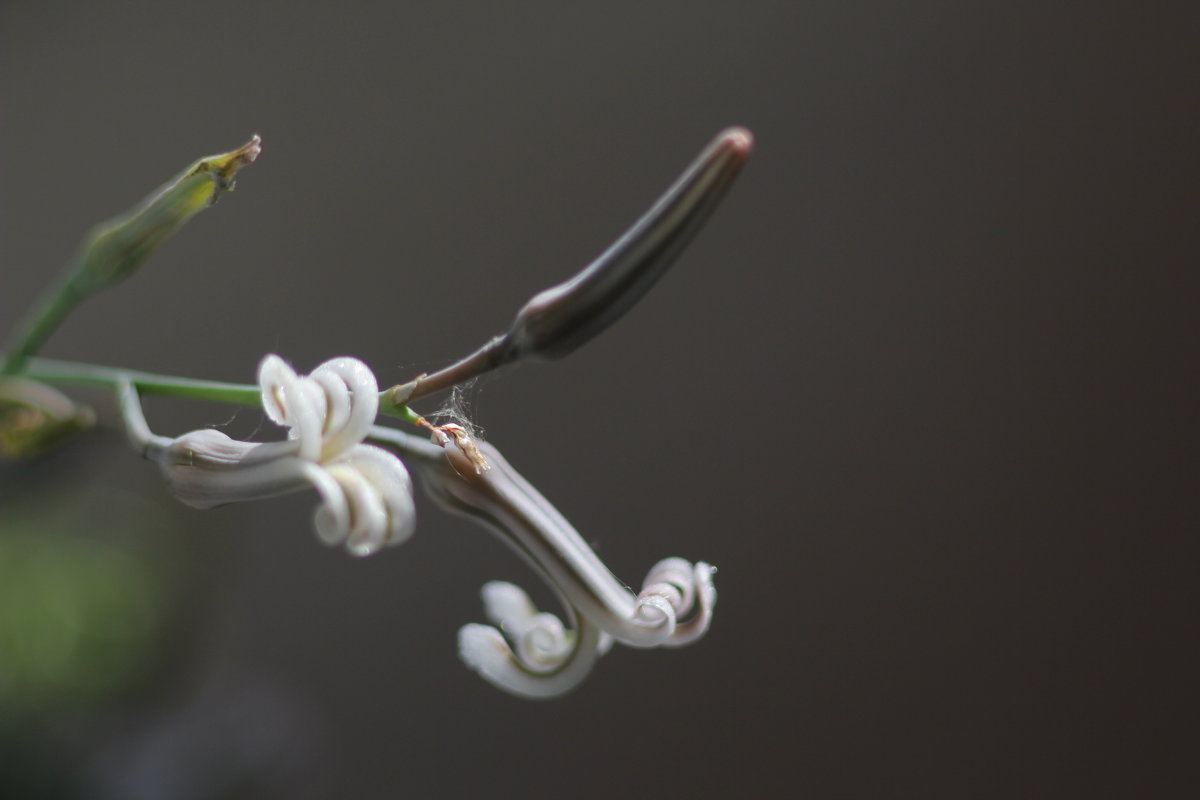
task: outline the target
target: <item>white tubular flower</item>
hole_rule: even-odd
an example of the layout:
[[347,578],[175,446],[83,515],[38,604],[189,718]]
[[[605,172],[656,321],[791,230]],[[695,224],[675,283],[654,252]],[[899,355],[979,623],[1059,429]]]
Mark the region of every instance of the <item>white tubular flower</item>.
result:
[[378,412],[378,386],[371,369],[355,358],[338,358],[324,363],[307,376],[300,376],[278,356],[268,355],[259,366],[259,381],[264,409],[271,420],[289,429],[288,441],[265,443],[240,442],[212,429],[191,432],[172,440],[149,433],[134,388],[125,385],[120,398],[130,438],[146,457],[158,463],[170,487],[181,501],[196,508],[208,508],[244,500],[261,499],[314,486],[323,500],[313,516],[318,538],[328,545],[344,544],[352,555],[365,556],[409,538],[416,523],[410,475],[395,455],[363,442]]
[[[491,468],[480,473],[456,441],[445,442],[442,460],[421,454],[418,460],[432,494],[445,507],[465,514],[488,526],[538,570],[558,593],[574,619],[575,632],[552,614],[538,612],[522,589],[507,583],[491,582],[483,588],[484,609],[492,625],[470,624],[459,630],[459,649],[462,660],[488,681],[512,694],[533,698],[558,697],[578,684],[613,642],[641,648],[682,646],[698,640],[708,630],[717,596],[712,579],[714,568],[703,562],[692,563],[680,558],[667,558],[651,568],[640,594],[634,596],[604,565],[569,522],[490,445],[479,442],[478,449]],[[392,438],[398,445],[407,446],[404,439]]]

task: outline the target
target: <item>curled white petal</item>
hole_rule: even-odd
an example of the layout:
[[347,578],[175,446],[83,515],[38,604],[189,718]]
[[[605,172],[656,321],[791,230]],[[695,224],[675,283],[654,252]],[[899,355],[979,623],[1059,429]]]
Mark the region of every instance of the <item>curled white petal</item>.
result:
[[158,462],[170,486],[184,503],[204,509],[232,502],[264,498],[313,486],[322,499],[313,516],[318,538],[328,545],[343,544],[354,555],[364,556],[405,540],[412,532],[416,522],[411,479],[402,462],[392,453],[361,442],[370,431],[379,407],[376,378],[362,361],[347,357],[328,360],[307,376],[299,376],[282,358],[270,354],[261,361],[258,374],[264,411],[271,420],[289,429],[288,441],[267,443],[239,442],[214,429],[194,431],[172,440],[153,435],[145,423],[135,389],[130,385],[123,386],[119,397],[131,442],[146,456]]
[[[533,699],[548,699],[562,695],[582,682],[607,644],[606,637],[593,625],[581,617],[578,631],[568,631],[557,617],[548,613],[539,613],[522,590],[510,583],[492,582],[484,585],[483,598],[489,618],[503,629],[479,624],[469,624],[460,629],[458,641],[460,657],[466,664],[495,686],[515,695]],[[516,643],[516,652],[509,640]]]
[[326,395],[319,385],[299,377],[283,359],[275,355],[268,355],[261,361],[259,369],[259,384],[262,394],[263,407],[269,418],[277,424],[291,428],[288,437],[299,441],[299,457],[311,461],[318,461],[321,456],[323,439],[322,435],[327,407]]
[[331,545],[344,544],[351,554],[359,556],[372,555],[384,547],[399,544],[408,538],[415,527],[415,507],[413,503],[411,480],[405,467],[395,456],[371,445],[357,445],[345,457],[326,466],[312,465],[308,475],[321,494],[323,502],[314,514],[314,523],[321,541]]
[[[655,565],[648,574],[638,600],[638,614],[644,625],[664,631],[661,644],[665,646],[681,646],[695,641],[706,633],[711,623],[712,611],[717,597],[712,578],[715,569],[707,563],[698,562],[694,565],[681,558],[667,558]],[[680,619],[692,612],[693,606],[698,606],[691,618],[681,624]]]
[[309,376],[299,376],[278,356],[267,356],[260,365],[259,378],[265,412],[273,421],[290,428],[289,436],[298,442],[298,456],[315,464],[305,472],[324,500],[313,516],[319,539],[328,544],[344,544],[350,553],[361,556],[371,555],[387,545],[397,544],[411,535],[415,521],[411,480],[402,463],[393,455],[375,447],[361,444],[378,414],[378,384],[371,370],[360,360],[344,356],[321,363]]
[[372,371],[360,360],[349,357],[339,357],[320,364],[308,378],[321,386],[328,400],[329,411],[324,424],[325,439],[322,454],[323,458],[332,458],[358,444],[366,437],[378,413],[379,398],[377,381]]
[[290,429],[289,437],[300,441],[300,457],[315,461],[325,461],[342,455],[365,438],[378,412],[378,384],[371,370],[360,360],[349,357],[331,359],[318,366],[309,376],[299,376],[281,357],[269,355],[260,362],[259,379],[264,409],[271,420]]
[[654,565],[648,573],[643,583],[643,594],[654,588],[668,596],[679,614],[686,614],[692,607],[695,597],[693,565],[683,558],[672,557],[663,560]]
[[511,583],[495,581],[485,584],[482,590],[483,601],[488,618],[503,631],[516,646],[516,655],[531,670],[548,671],[559,667],[569,654],[571,646],[571,635],[557,616],[544,612],[540,613],[523,590]]
[[713,608],[716,602],[717,594],[713,581],[716,568],[704,562],[696,562],[693,573],[698,608],[695,614],[685,623],[678,625],[671,639],[666,642],[667,646],[681,646],[692,643],[705,635],[711,624]]
[[638,596],[633,622],[649,630],[655,631],[658,635],[652,638],[642,637],[637,640],[636,646],[645,647],[654,647],[663,644],[675,630],[676,622],[676,615],[674,607],[668,598],[659,593],[652,591]]
[[314,528],[320,541],[329,546],[340,545],[346,541],[352,522],[352,514],[348,498],[342,486],[329,471],[318,465],[306,463],[304,468],[306,477],[322,498],[322,502],[314,512],[313,518]]
[[[394,455],[372,445],[357,445],[342,463],[358,472],[378,495],[386,516],[378,541],[372,537],[372,547],[355,553],[359,555],[371,554],[383,546],[393,546],[401,543],[411,536],[415,528],[416,518],[411,477],[401,461]],[[356,547],[355,542],[349,542],[352,548]]]

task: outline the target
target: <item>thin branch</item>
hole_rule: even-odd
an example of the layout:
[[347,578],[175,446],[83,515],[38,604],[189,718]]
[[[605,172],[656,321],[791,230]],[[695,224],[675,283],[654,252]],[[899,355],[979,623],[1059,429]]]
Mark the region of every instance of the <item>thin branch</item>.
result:
[[[127,382],[141,393],[180,397],[253,407],[261,405],[261,388],[255,385],[201,380],[91,364],[43,358],[31,358],[21,372],[22,376],[55,384],[117,389]],[[420,424],[422,418],[406,406],[397,406],[389,402],[381,402],[379,413],[414,424]]]

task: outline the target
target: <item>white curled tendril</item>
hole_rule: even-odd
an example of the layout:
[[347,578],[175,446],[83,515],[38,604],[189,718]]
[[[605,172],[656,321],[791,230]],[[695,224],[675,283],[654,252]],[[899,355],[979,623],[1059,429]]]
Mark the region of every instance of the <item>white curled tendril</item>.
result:
[[[717,596],[712,579],[714,567],[671,557],[656,564],[647,575],[642,591],[636,597],[617,581],[569,522],[490,445],[481,442],[476,445],[492,469],[476,472],[468,455],[452,441],[444,444],[444,459],[430,459],[425,452],[418,461],[431,491],[442,505],[483,522],[519,553],[557,590],[574,618],[575,631],[568,628],[556,615],[539,612],[522,589],[505,582],[486,583],[482,593],[485,612],[492,625],[470,624],[459,630],[459,651],[464,662],[492,684],[518,696],[543,699],[561,695],[580,683],[613,641],[635,647],[682,646],[698,640],[708,630]],[[388,435],[385,440],[407,447],[405,439]]]
[[[700,638],[708,631],[716,598],[716,592],[712,578],[715,568],[704,562],[691,563],[681,558],[673,557],[659,562],[649,571],[637,600],[636,622],[662,632],[661,646],[683,646]],[[691,612],[694,606],[698,609],[686,622],[679,622]],[[628,642],[635,646],[645,646],[635,642]]]
[[591,669],[597,657],[607,650],[612,641],[585,619],[581,619],[576,630],[569,630],[556,615],[538,611],[523,590],[513,584],[499,581],[485,584],[481,593],[487,617],[495,625],[469,624],[460,628],[458,640],[460,659],[494,685],[512,694],[531,699],[548,699],[562,695],[582,682]]
[[273,422],[288,428],[288,441],[263,443],[241,442],[213,429],[194,431],[171,440],[149,432],[135,390],[128,384],[122,387],[120,399],[129,435],[135,446],[148,458],[158,463],[170,487],[181,501],[197,508],[209,508],[237,501],[265,498],[313,486],[323,500],[313,515],[318,538],[328,545],[343,544],[352,555],[365,556],[409,538],[416,524],[410,475],[396,456],[376,446],[362,444],[378,413],[378,383],[364,362],[346,356],[325,362],[307,376],[299,376],[280,356],[267,355],[260,364],[258,373],[264,411]]
[[492,623],[507,633],[510,641],[514,644],[517,657],[526,665],[547,670],[558,666],[569,652],[573,633],[567,631],[559,618],[549,613],[539,613],[526,593],[518,587],[510,583],[495,581],[484,584],[481,594],[486,614]]

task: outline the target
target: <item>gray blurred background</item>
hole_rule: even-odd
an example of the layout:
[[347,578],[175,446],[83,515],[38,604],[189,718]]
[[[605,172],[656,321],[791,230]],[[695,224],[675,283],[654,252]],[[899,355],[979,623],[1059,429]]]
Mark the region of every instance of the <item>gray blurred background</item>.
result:
[[[539,705],[498,693],[457,662],[457,627],[483,618],[477,589],[491,578],[535,585],[526,567],[484,532],[425,503],[414,540],[364,562],[319,546],[310,529],[311,495],[202,512],[181,507],[120,439],[107,397],[86,392],[107,427],[62,454],[1,468],[0,535],[50,565],[0,589],[11,619],[40,620],[103,552],[117,619],[146,615],[145,633],[27,702],[10,679],[0,743],[0,797],[728,797],[1035,797],[1155,795],[1193,783],[1196,746],[1196,288],[1200,14],[1192,3],[862,2],[416,4],[401,2],[17,2],[0,11],[0,318],[6,330],[50,281],[90,225],[121,211],[193,159],[263,135],[265,152],[230,194],[161,250],[131,282],[84,305],[47,344],[45,355],[248,383],[262,354],[277,351],[305,371],[333,355],[362,357],[387,385],[440,366],[502,330],[524,299],[587,263],[643,211],[719,128],[742,123],[757,134],[756,152],[729,198],[665,280],[622,322],[564,363],[523,367],[483,381],[467,393],[475,423],[575,523],[619,577],[635,585],[652,563],[669,554],[715,562],[720,600],[710,636],[684,651],[613,651],[574,695]],[[267,435],[260,412],[153,399],[146,410],[162,434],[218,423],[235,435]]]

